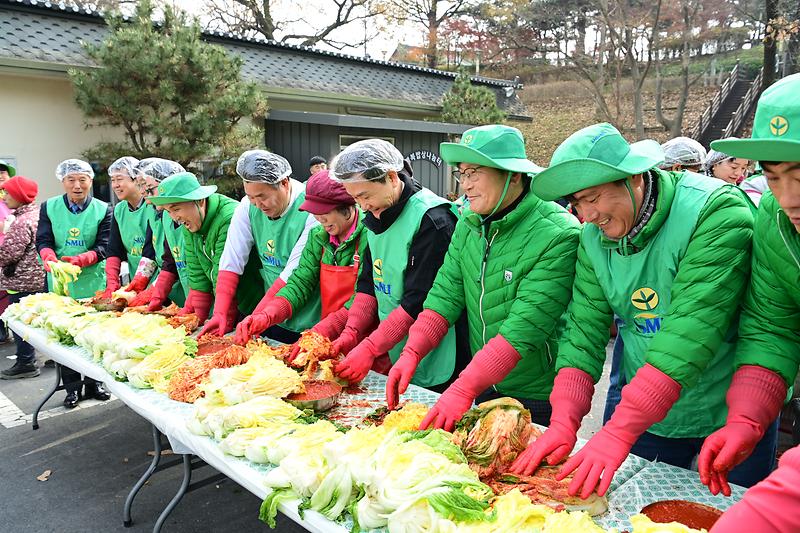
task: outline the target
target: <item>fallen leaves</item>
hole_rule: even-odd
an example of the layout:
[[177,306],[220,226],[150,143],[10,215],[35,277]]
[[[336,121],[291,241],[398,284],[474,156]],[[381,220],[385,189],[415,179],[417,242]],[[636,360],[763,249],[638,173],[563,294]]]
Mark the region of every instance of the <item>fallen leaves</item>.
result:
[[52,470],[48,469],[43,472],[43,473],[36,477],[36,479],[43,482],[48,480],[51,474],[52,474]]

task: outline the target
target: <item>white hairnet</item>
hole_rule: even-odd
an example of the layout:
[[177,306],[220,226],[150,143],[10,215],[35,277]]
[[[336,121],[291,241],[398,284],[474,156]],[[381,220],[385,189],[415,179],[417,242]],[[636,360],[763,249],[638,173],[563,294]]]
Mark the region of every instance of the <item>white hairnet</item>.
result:
[[257,183],[276,184],[291,176],[292,170],[289,162],[283,157],[265,150],[256,149],[244,152],[238,159],[236,167],[236,172],[244,181]]
[[55,173],[60,182],[67,176],[71,174],[84,174],[93,179],[94,177],[94,171],[89,163],[78,159],[69,159],[62,161],[57,167]]
[[149,176],[160,182],[168,177],[185,171],[184,167],[178,163],[174,161],[156,157],[151,157],[140,161],[135,170],[137,177]]
[[331,165],[331,174],[334,179],[347,182],[370,181],[384,177],[391,169],[398,172],[403,169],[403,156],[397,148],[387,141],[380,139],[366,139],[350,145],[335,157]]
[[703,165],[706,157],[706,150],[700,143],[693,139],[686,137],[677,137],[667,141],[662,145],[665,155],[664,163],[659,167],[664,168],[669,168],[677,164],[687,166]]
[[112,163],[108,168],[107,172],[109,176],[125,171],[131,179],[135,179],[135,170],[140,161],[132,156],[123,156]]
[[706,158],[703,169],[707,171],[712,171],[713,166],[727,159],[733,158],[729,155],[712,149],[709,152]]

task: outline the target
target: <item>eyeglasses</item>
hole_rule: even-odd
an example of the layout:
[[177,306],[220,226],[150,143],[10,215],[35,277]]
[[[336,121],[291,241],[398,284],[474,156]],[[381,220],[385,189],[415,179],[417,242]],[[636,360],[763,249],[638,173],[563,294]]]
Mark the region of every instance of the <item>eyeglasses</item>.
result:
[[153,196],[159,187],[156,184],[155,186],[149,187],[145,187],[144,189],[144,193],[148,196]]
[[474,183],[479,178],[475,175],[478,170],[487,167],[481,166],[467,168],[462,171],[458,169],[454,169],[452,173],[452,177],[459,183],[472,182]]

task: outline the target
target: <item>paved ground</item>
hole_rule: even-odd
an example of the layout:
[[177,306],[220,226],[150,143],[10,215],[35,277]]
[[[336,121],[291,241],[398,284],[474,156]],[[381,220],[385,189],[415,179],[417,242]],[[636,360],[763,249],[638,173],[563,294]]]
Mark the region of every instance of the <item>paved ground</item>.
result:
[[[50,531],[151,531],[159,514],[180,485],[181,472],[176,468],[156,473],[138,495],[133,507],[133,526],[128,529],[122,527],[123,505],[129,490],[147,467],[151,459],[147,452],[153,448],[149,424],[119,401],[82,403],[80,408],[68,412],[60,406],[65,392],[59,391],[44,408],[47,418],[42,417],[40,430],[31,431],[30,415],[54,381],[54,369],[45,367],[38,378],[10,381],[0,380],[0,496],[3,510],[0,520],[0,533],[20,533]],[[234,482],[227,480],[187,494],[164,526],[164,532],[231,531],[263,530],[267,527],[257,520],[260,501]],[[584,422],[580,436],[590,437],[601,426],[605,389],[598,387],[592,412]],[[0,345],[0,368],[13,364],[14,343]],[[280,514],[277,531],[290,533],[306,531]],[[207,467],[197,472],[197,479],[207,476],[211,469]]]

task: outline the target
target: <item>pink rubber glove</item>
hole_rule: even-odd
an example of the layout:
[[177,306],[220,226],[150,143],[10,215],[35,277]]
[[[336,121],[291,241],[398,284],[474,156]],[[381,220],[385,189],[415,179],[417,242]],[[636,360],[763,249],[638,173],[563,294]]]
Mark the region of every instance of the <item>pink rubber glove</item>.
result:
[[125,289],[127,291],[140,292],[146,288],[150,281],[149,277],[138,275],[137,274],[132,281]]
[[56,254],[52,249],[48,248],[42,248],[39,254],[43,265],[46,271],[50,273],[50,267],[48,264],[49,260],[54,262],[58,260]]
[[266,293],[262,301],[265,299],[270,299],[274,297],[282,288],[286,286],[286,282],[279,277],[273,283]]
[[518,352],[502,335],[498,334],[494,337],[480,350],[476,353],[472,360],[460,374],[458,378],[451,384],[421,422],[419,429],[436,428],[441,428],[447,431],[452,431],[459,420],[471,407],[475,398],[488,388],[502,381],[514,368],[521,358]]
[[557,374],[550,397],[552,412],[549,428],[526,448],[511,465],[510,472],[529,477],[546,457],[549,465],[558,464],[567,457],[574,447],[577,439],[577,432],[584,416],[590,411],[592,398],[594,391],[594,383],[592,377],[584,371],[576,368],[563,368]]
[[356,293],[348,315],[346,326],[333,344],[334,353],[340,353],[346,355],[364,338],[377,320],[377,300],[373,295],[369,295],[362,293]]
[[153,286],[153,290],[151,294],[151,298],[148,307],[148,311],[153,312],[161,309],[164,302],[168,296],[178,278],[177,274],[163,270],[159,274]]
[[113,292],[120,288],[120,281],[121,259],[118,257],[107,257],[105,266],[106,282],[106,289],[102,296],[105,298],[111,298]]
[[800,531],[800,512],[797,512],[800,504],[800,447],[795,447],[785,453],[780,460],[778,469],[771,473],[766,479],[747,490],[742,500],[727,510],[711,529],[709,533],[739,533],[744,531],[759,532],[794,533]]
[[342,332],[346,325],[349,313],[347,308],[343,307],[329,314],[310,329],[322,335],[331,340],[336,339]]
[[214,312],[212,317],[200,332],[199,336],[206,334],[211,334],[220,336],[224,336],[232,327],[232,323],[229,329],[229,313],[235,297],[240,276],[232,271],[219,270],[216,287],[216,297],[214,303]]
[[67,262],[78,267],[83,268],[96,264],[98,257],[96,251],[89,251],[82,253],[75,256],[65,256],[61,259]]
[[575,470],[575,475],[568,488],[568,493],[575,497],[580,491],[580,498],[587,499],[597,487],[598,496],[604,496],[616,471],[628,455],[631,448],[641,434],[654,424],[664,419],[670,409],[680,396],[681,385],[673,379],[650,364],[645,364],[622,390],[622,398],[610,420],[586,445],[566,462],[555,478],[560,481]]
[[292,308],[290,302],[286,299],[282,297],[276,297],[271,299],[268,305],[261,312],[255,312],[240,322],[236,328],[235,343],[245,345],[253,336],[257,336],[272,325],[281,323],[292,315]]
[[199,323],[203,323],[207,320],[210,309],[213,302],[213,294],[190,289],[184,308],[179,314],[188,314],[193,313],[199,318]]
[[768,427],[778,416],[785,400],[787,391],[786,382],[779,374],[759,366],[745,365],[736,370],[725,398],[729,408],[725,426],[708,436],[703,444],[698,459],[698,468],[702,482],[708,486],[714,496],[720,492],[730,497],[730,488],[727,482],[727,473],[747,458],[764,435]]
[[399,305],[379,325],[376,330],[354,348],[350,352],[342,361],[337,364],[334,370],[337,375],[351,382],[360,382],[367,374],[371,368],[374,361],[378,356],[387,352],[405,337],[414,321],[412,317]]
[[409,331],[407,340],[399,358],[391,368],[388,375],[386,386],[386,398],[388,408],[392,410],[397,407],[399,396],[405,392],[419,364],[425,356],[437,346],[446,335],[449,328],[449,323],[442,315],[430,309],[426,309],[421,312]]

